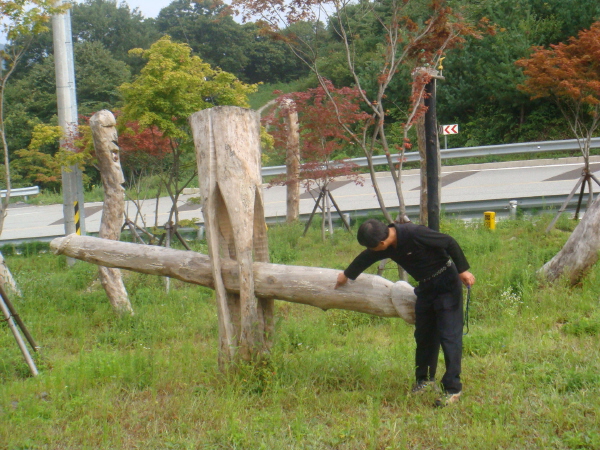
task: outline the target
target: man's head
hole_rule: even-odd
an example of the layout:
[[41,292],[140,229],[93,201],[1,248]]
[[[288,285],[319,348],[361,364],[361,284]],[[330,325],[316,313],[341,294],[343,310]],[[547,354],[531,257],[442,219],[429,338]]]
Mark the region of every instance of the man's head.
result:
[[369,219],[360,226],[357,235],[357,239],[360,245],[364,246],[370,249],[374,249],[379,246],[381,242],[385,241],[389,235],[389,227],[377,219]]

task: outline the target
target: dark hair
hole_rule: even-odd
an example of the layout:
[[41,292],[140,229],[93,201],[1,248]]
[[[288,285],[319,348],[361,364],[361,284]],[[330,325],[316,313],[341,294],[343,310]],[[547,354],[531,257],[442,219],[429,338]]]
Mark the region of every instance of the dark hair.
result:
[[369,219],[360,226],[357,235],[357,239],[360,245],[370,248],[374,248],[378,246],[380,242],[386,240],[389,234],[389,230],[387,225],[380,221],[375,219]]

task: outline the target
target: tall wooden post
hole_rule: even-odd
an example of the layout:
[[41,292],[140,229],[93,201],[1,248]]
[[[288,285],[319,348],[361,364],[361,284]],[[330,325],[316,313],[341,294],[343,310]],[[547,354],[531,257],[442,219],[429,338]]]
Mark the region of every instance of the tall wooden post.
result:
[[[258,359],[269,350],[273,323],[273,300],[256,298],[254,286],[253,261],[268,262],[268,249],[261,184],[260,147],[260,116],[256,111],[236,107],[224,106],[198,112],[189,117],[196,149],[201,193],[204,200],[203,207],[209,254],[211,259],[219,317],[220,348],[219,357],[220,367],[224,369],[240,358],[247,361]],[[240,288],[238,293],[227,292],[222,273],[222,262],[225,258],[237,261]]]
[[287,125],[286,166],[287,185],[286,210],[286,221],[289,223],[299,220],[299,192],[300,182],[299,178],[300,170],[300,150],[299,127],[298,114],[295,108],[295,103],[289,99],[284,105],[285,121]]
[[[121,166],[117,141],[116,121],[111,111],[103,110],[94,114],[89,121],[93,136],[94,145],[104,189],[104,200],[101,223],[98,237],[119,241],[125,211],[124,192],[123,183],[125,182]],[[99,270],[101,282],[114,309],[119,313],[125,313],[134,314],[125,288],[120,270],[100,266]]]
[[430,70],[432,77],[425,87],[426,96],[425,103],[427,110],[425,117],[426,151],[427,181],[427,211],[428,219],[427,226],[435,231],[439,231],[440,219],[440,159],[436,107],[436,80],[441,78],[435,70]]

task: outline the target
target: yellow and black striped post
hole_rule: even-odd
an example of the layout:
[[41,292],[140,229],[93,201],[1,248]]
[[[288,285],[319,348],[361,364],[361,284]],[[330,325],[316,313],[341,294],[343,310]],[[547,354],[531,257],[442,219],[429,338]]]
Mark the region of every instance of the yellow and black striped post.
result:
[[76,233],[77,235],[81,235],[81,227],[80,216],[79,205],[78,201],[74,201],[74,218]]

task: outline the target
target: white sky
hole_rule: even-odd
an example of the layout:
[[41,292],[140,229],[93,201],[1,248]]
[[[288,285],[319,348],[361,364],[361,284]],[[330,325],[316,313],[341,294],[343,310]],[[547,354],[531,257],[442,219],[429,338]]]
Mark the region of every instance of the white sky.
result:
[[[173,0],[125,0],[125,3],[127,3],[131,9],[138,8],[143,15],[148,18],[150,17],[155,18],[159,13],[161,9],[169,5]],[[117,3],[122,1],[118,0]]]

